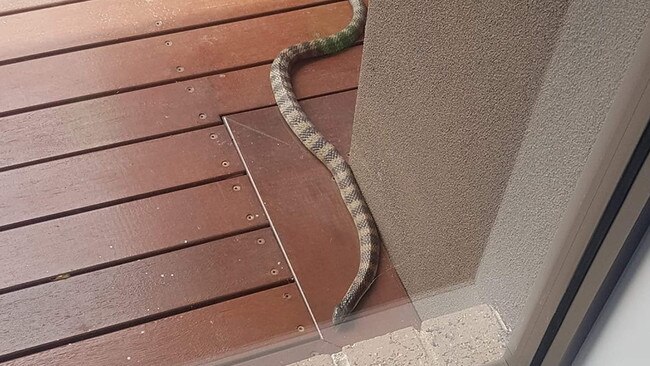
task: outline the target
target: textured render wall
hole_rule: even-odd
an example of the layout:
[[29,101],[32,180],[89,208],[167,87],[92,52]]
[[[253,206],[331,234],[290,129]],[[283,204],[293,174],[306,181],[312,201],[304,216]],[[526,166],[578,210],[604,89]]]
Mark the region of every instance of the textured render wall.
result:
[[567,5],[566,1],[544,0],[529,4],[519,1],[462,1],[372,0],[365,38],[362,71],[353,136],[352,157],[353,166],[405,285],[412,296],[426,295],[473,281],[529,118]]
[[627,68],[650,16],[650,0],[620,0],[598,1],[577,0],[572,2],[565,16],[563,28],[528,124],[528,128],[490,235],[475,283],[480,299],[490,299],[492,304],[512,326],[516,324],[534,281],[568,204],[591,149],[606,118],[621,80]]
[[428,318],[485,302],[495,306],[509,325],[514,325],[584,164],[647,19],[649,2],[645,0],[604,2],[595,0],[517,2],[505,1],[455,1],[445,2],[376,0],[371,3],[353,137],[352,161],[354,170],[375,215],[398,272],[422,316]]

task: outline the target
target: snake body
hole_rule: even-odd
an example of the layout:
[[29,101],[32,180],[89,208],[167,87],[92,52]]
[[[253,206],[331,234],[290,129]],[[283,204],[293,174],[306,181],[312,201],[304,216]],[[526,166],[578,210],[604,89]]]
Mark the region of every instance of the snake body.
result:
[[283,50],[272,63],[270,77],[274,96],[283,118],[305,147],[327,167],[335,180],[343,200],[355,224],[358,234],[360,250],[360,262],[358,271],[348,290],[334,310],[332,320],[334,325],[341,324],[354,309],[374,281],[378,266],[380,246],[380,238],[373,218],[349,165],[335,147],[318,132],[298,102],[291,83],[291,68],[298,60],[335,54],[354,44],[363,31],[366,15],[366,8],[362,0],[349,0],[353,10],[353,17],[349,24],[338,33],[291,46]]

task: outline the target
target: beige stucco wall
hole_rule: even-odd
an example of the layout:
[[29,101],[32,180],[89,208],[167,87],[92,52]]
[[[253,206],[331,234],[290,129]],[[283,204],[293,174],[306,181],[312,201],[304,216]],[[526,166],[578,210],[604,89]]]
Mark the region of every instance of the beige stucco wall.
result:
[[650,13],[650,1],[542,0],[533,2],[503,1],[401,1],[377,0],[371,2],[353,137],[352,164],[403,282],[425,319],[481,303],[492,304],[510,326],[515,325],[531,286],[593,144]]

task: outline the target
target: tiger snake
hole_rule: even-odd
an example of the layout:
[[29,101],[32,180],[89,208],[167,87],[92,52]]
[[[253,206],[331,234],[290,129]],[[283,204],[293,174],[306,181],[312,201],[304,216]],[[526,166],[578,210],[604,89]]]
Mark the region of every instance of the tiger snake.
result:
[[349,0],[353,11],[352,21],[343,29],[332,35],[293,45],[281,51],[272,64],[270,76],[273,93],[281,114],[288,125],[304,146],[327,167],[336,182],[342,198],[355,224],[358,236],[360,251],[360,261],[358,271],[349,288],[333,312],[332,321],[334,325],[342,323],[352,312],[374,281],[378,267],[380,247],[380,238],[373,218],[349,165],[337,149],[318,132],[298,102],[291,83],[291,68],[299,60],[335,54],[353,45],[363,32],[366,16],[366,7],[362,0]]

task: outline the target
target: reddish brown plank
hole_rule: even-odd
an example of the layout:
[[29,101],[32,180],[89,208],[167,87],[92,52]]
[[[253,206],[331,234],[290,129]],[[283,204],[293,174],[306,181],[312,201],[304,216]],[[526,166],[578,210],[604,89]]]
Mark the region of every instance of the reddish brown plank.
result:
[[[53,278],[63,273],[76,272],[106,265],[129,258],[140,257],[263,226],[268,223],[247,176],[242,176],[215,183],[152,197],[6,231],[0,233],[0,287],[0,293],[15,287]],[[252,215],[252,220],[248,219],[247,215]]]
[[213,101],[211,84],[205,78],[188,82],[178,83],[66,105],[0,118],[0,169],[100,147],[164,134],[218,122],[218,107]]
[[[6,294],[0,296],[0,348],[0,355],[8,357],[19,352],[58,341],[64,343],[68,339],[136,320],[142,321],[155,315],[194,304],[228,298],[250,291],[289,281],[291,274],[270,228],[257,231],[160,255]],[[258,244],[259,239],[266,240],[263,245]]]
[[157,34],[195,27],[217,24],[235,20],[325,3],[328,0],[191,0],[112,0],[83,2],[61,7],[55,7],[33,12],[17,14],[3,18],[0,24],[0,64],[19,59],[72,49],[86,48],[126,39],[141,38]]
[[[289,284],[283,286],[141,325],[10,361],[6,366],[49,365],[53,366],[86,365],[106,366],[132,364],[157,366],[164,365],[204,365],[252,349],[272,344],[295,344],[311,340],[317,336],[306,308],[295,285]],[[300,325],[306,329],[301,333],[297,330]]]
[[0,16],[35,10],[67,4],[84,1],[88,0],[3,0],[0,4]]
[[121,147],[92,153],[0,173],[0,229],[25,223],[34,220],[110,203],[175,187],[243,172],[242,165],[225,128],[219,126]]
[[[296,65],[293,71],[292,81],[296,95],[300,98],[307,98],[356,88],[358,84],[362,51],[362,45],[350,48],[334,57],[323,58]],[[270,66],[263,66],[225,74],[224,78],[214,77],[208,78],[214,87],[216,101],[220,109],[220,114],[230,114],[252,109],[275,105],[269,78]]]
[[[94,99],[0,118],[0,170],[122,143],[154,137],[219,122],[218,115],[238,112],[273,105],[275,101],[271,93],[269,77],[270,66],[265,65],[218,75]],[[300,98],[311,97],[356,87],[361,59],[361,46],[356,46],[336,57],[322,59],[297,68],[295,74],[296,93]]]
[[[275,107],[228,116],[227,120],[273,222],[320,327],[328,327],[333,309],[348,288],[358,268],[359,248],[354,225],[326,168],[303,147],[290,131]],[[378,277],[360,306],[357,314],[379,311],[391,316],[381,317],[381,321],[371,317],[361,318],[358,322],[331,329],[324,329],[325,339],[336,344],[343,344],[411,325],[419,326],[419,320],[397,275],[384,250]],[[305,110],[325,136],[345,154],[349,151],[356,94],[355,90],[304,101]],[[401,311],[386,311],[397,306],[401,307]]]
[[[3,85],[0,91],[0,116],[29,108],[94,96],[107,95],[116,91],[158,83],[267,62],[273,59],[283,47],[324,34],[334,33],[349,21],[351,11],[347,1],[210,27],[106,46],[1,66],[0,75]],[[273,37],[262,37],[270,33]]]

